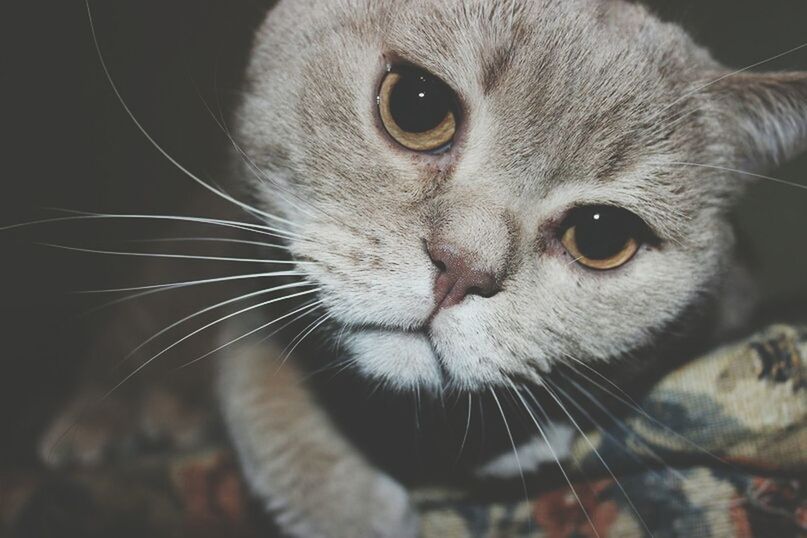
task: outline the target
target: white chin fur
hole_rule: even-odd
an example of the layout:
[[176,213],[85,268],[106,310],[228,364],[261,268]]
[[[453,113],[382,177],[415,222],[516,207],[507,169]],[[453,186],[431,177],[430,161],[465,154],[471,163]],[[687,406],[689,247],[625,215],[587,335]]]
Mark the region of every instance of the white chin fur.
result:
[[[354,333],[346,340],[348,348],[360,371],[366,376],[383,380],[388,387],[400,390],[420,388],[428,390],[447,385],[463,390],[478,390],[486,387],[502,385],[506,379],[502,371],[519,372],[523,370],[521,362],[506,349],[496,345],[485,331],[481,331],[475,328],[484,325],[475,319],[478,307],[470,304],[455,307],[438,315],[433,322],[430,336],[421,333],[390,330],[364,330]],[[530,371],[525,370],[522,375],[528,375]]]
[[356,361],[359,369],[367,376],[383,380],[389,387],[400,390],[413,389],[418,387],[429,388],[436,388],[441,385],[442,379],[438,361],[426,336],[422,334],[376,330],[365,330],[352,334],[346,341],[348,347]]

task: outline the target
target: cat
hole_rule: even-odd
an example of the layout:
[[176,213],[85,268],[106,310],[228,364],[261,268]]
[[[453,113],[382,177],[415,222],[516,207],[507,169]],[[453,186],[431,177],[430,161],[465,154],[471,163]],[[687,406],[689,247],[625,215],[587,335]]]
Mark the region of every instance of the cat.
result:
[[[636,364],[650,368],[687,343],[718,338],[740,327],[752,307],[729,216],[749,179],[807,149],[807,73],[730,72],[675,24],[662,22],[643,6],[619,0],[348,0],[328,2],[279,0],[255,34],[241,96],[233,114],[233,190],[263,222],[247,231],[272,235],[298,274],[279,275],[274,281],[299,295],[231,316],[220,333],[216,380],[222,415],[250,487],[286,534],[297,537],[416,537],[418,522],[404,484],[418,458],[430,461],[437,477],[487,413],[503,415],[501,426],[485,420],[484,448],[459,467],[462,472],[500,476],[532,470],[565,454],[570,426],[510,428],[504,418],[518,407],[535,410],[522,391],[550,389],[553,372],[571,364],[614,367],[627,378]],[[459,413],[467,425],[454,436],[455,413],[434,419],[446,399],[465,403]],[[265,337],[289,320],[316,315],[304,331]],[[334,363],[349,372],[324,382],[312,374]],[[474,401],[486,409],[471,417]],[[413,427],[425,439],[412,444]],[[361,387],[381,387],[370,396]]]

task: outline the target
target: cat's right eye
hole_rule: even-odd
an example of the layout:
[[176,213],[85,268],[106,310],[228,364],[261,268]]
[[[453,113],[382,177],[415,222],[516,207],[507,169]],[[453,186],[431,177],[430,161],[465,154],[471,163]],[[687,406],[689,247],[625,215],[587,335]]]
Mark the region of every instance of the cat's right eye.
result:
[[456,95],[443,81],[421,69],[405,66],[390,69],[382,81],[378,97],[379,114],[385,130],[398,144],[412,151],[438,153],[449,149],[456,133],[458,122],[458,111]]
[[624,209],[612,206],[586,206],[577,208],[570,213],[562,227],[561,241],[563,245],[576,262],[590,269],[599,270],[611,270],[625,265],[637,252],[642,244],[651,238],[651,234],[646,224],[636,215]]

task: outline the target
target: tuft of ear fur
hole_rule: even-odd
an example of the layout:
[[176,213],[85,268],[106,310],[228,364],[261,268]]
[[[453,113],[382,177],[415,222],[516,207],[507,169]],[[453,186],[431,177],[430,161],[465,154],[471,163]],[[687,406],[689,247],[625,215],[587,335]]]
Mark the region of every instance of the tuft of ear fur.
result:
[[730,141],[741,165],[761,171],[770,168],[795,157],[801,152],[807,150],[807,72],[786,72],[782,73],[745,73],[726,76],[708,87],[717,108],[719,125],[724,132],[728,131],[732,137]]

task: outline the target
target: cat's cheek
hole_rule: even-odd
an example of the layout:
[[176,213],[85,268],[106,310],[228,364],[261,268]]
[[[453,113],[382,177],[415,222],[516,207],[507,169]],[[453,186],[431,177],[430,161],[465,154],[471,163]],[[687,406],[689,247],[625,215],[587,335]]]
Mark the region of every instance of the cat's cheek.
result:
[[399,264],[401,268],[395,272],[364,268],[359,265],[347,266],[342,258],[327,259],[325,263],[306,267],[307,278],[316,284],[325,309],[340,323],[356,325],[367,325],[406,330],[421,327],[434,308],[431,284],[434,276],[413,256]]

